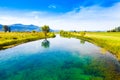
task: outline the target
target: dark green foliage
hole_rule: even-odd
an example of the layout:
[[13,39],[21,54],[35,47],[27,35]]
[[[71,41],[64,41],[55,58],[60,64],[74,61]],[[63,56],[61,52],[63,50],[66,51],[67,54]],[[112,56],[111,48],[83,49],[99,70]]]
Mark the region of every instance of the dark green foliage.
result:
[[5,25],[3,25],[3,31],[5,32],[9,31],[7,32],[11,32],[11,28],[9,26]]
[[44,25],[42,28],[42,30],[45,34],[46,37],[47,33],[51,30],[50,29],[48,25]]
[[31,32],[35,33],[37,31],[34,30]]
[[80,42],[81,44],[85,44],[85,40],[83,39],[81,39]]
[[5,33],[6,32],[9,31],[9,27],[7,25],[3,25],[3,29]]
[[45,48],[49,48],[50,44],[50,42],[46,39],[42,42],[41,46]]
[[64,31],[65,30],[60,30],[60,34],[62,34]]
[[109,30],[106,32],[120,32],[120,26],[118,27],[114,28],[116,29]]

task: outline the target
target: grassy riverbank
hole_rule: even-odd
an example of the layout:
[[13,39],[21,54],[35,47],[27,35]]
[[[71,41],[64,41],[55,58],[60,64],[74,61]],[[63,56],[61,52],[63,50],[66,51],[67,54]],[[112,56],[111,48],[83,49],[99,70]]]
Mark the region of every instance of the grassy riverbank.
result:
[[81,36],[81,33],[77,32],[68,32],[64,34],[70,36],[74,37],[78,37],[84,39],[97,45],[109,51],[115,55],[116,55],[116,56],[120,61],[120,32],[86,32],[85,36]]
[[[36,33],[30,32],[12,32],[8,33],[0,32],[0,49],[3,49],[15,46],[19,44],[31,41],[45,38],[45,36],[43,32],[34,32]],[[53,37],[55,37],[54,33],[48,33],[47,36],[48,38]]]

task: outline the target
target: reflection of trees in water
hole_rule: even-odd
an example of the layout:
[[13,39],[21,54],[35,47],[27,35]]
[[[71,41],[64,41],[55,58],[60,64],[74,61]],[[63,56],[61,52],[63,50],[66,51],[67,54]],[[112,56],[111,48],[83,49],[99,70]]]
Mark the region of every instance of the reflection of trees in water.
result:
[[43,42],[42,40],[41,46],[45,48],[49,48],[50,44],[50,43],[46,38]]
[[81,44],[85,44],[85,40],[81,39],[80,42]]

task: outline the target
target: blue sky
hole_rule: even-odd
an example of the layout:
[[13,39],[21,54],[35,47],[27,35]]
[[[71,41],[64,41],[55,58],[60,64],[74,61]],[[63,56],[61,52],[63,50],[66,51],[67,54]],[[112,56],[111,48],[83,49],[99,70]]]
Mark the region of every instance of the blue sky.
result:
[[0,3],[0,24],[8,24],[8,25],[17,23],[28,24],[32,24],[40,26],[46,24],[55,29],[60,29],[71,30],[75,29],[76,30],[105,30],[113,28],[117,26],[120,26],[120,4],[120,0],[63,0],[65,1],[59,0],[1,0]]
[[[79,7],[80,6],[85,7],[89,7],[94,5],[98,5],[102,7],[110,7],[114,5],[115,3],[120,2],[120,0],[62,0],[64,1],[60,0],[1,0],[0,3],[0,7],[4,7],[13,9],[24,10],[30,10],[45,11],[59,13],[59,12],[61,13],[68,12],[74,9],[75,8]],[[54,7],[52,7],[52,6],[56,6]],[[51,7],[50,9],[50,5]]]

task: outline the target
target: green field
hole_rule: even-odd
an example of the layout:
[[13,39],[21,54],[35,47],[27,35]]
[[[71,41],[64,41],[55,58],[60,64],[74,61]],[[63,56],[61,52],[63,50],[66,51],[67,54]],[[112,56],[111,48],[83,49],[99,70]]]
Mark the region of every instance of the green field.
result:
[[110,51],[112,53],[120,60],[120,32],[86,32],[85,36],[81,36],[81,33],[79,32],[68,32],[64,34],[74,37],[79,37],[93,43],[105,49],[106,50]]
[[[34,32],[36,33],[30,32],[12,32],[8,33],[0,32],[0,49],[4,49],[7,48],[12,47],[19,44],[31,41],[45,38],[45,36],[43,32]],[[48,32],[47,37],[55,37],[54,33],[49,33]]]

